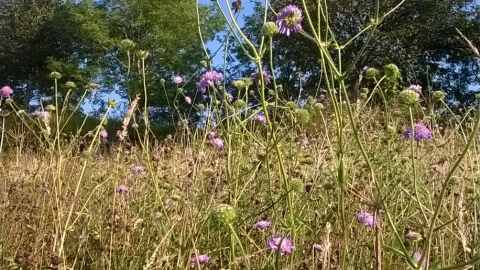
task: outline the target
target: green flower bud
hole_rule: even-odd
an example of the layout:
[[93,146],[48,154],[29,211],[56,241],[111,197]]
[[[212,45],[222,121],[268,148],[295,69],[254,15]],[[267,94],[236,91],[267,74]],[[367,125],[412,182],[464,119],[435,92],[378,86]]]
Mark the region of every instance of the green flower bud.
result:
[[423,239],[423,237],[420,233],[412,231],[408,231],[405,235],[405,238],[412,241],[412,242],[416,242]]
[[399,68],[394,64],[389,64],[385,66],[384,66],[383,70],[388,79],[397,79],[401,78],[401,72]]
[[84,88],[91,89],[97,89],[101,86],[99,84],[95,83],[90,83]]
[[183,88],[177,88],[177,94],[179,94],[179,95],[183,93]]
[[265,36],[272,36],[278,33],[279,31],[278,27],[275,22],[268,22],[264,24],[262,28],[262,34]]
[[163,182],[162,184],[161,182],[160,188],[164,189],[169,190],[171,189],[171,185],[165,182]]
[[273,89],[269,89],[268,94],[271,96],[275,96],[276,94],[274,90]]
[[285,104],[287,108],[292,109],[297,109],[298,107],[296,103],[291,101],[290,101]]
[[300,160],[301,165],[302,164],[307,165],[311,165],[315,163],[315,160],[311,157],[306,157]]
[[121,49],[128,50],[130,50],[134,48],[135,47],[135,43],[131,40],[129,39],[125,39],[121,41],[120,44]]
[[215,170],[211,169],[212,168],[208,168],[204,170],[203,173],[206,177],[211,177],[215,175]]
[[401,91],[398,97],[401,104],[407,106],[407,107],[411,107],[417,104],[419,100],[419,94],[412,90],[407,89],[402,91]]
[[394,135],[396,132],[395,128],[393,126],[389,125],[388,125],[386,129],[387,136],[388,135]]
[[447,184],[451,185],[455,185],[459,183],[460,181],[459,177],[455,176],[453,176],[449,179],[449,183]]
[[312,96],[308,96],[307,99],[307,104],[311,105],[314,104],[315,101],[313,97]]
[[70,81],[69,81],[65,83],[65,87],[69,89],[75,88],[76,86],[74,82]]
[[145,59],[149,56],[149,52],[147,51],[146,51],[141,50],[137,51],[136,55],[141,59]]
[[281,85],[277,85],[276,90],[278,93],[282,92],[283,90],[283,86]]
[[369,93],[369,89],[365,87],[361,89],[361,92],[367,94]]
[[365,73],[365,77],[368,79],[372,79],[379,78],[380,76],[380,71],[378,69],[372,68],[368,68]]
[[55,111],[56,109],[56,107],[54,105],[50,104],[51,105],[48,105],[44,108],[48,111]]
[[207,61],[203,60],[201,62],[200,60],[200,64],[204,67],[207,67],[208,65]]
[[231,224],[232,226],[236,220],[237,220],[238,216],[235,209],[231,206],[226,204],[219,204],[213,211],[213,216],[216,222],[228,228]]
[[295,111],[295,115],[299,123],[304,124],[305,124],[309,123],[311,118],[309,113],[308,110],[304,109],[296,109]]
[[181,198],[182,197],[177,194],[173,194],[175,195],[172,195],[171,199],[174,201],[180,201]]
[[8,98],[5,100],[5,104],[13,104],[13,99],[12,98]]
[[241,78],[243,79],[233,81],[232,84],[235,87],[239,90],[242,90],[247,89],[253,84],[253,80],[250,78]]
[[61,78],[63,76],[58,72],[55,71],[50,73],[50,78],[55,79],[57,80]]
[[439,101],[437,102],[444,101],[445,97],[446,97],[446,93],[442,91],[436,91],[433,93],[433,97],[434,101]]
[[109,97],[108,102],[108,106],[112,108],[115,108],[117,104],[115,100],[114,99],[110,99]]
[[314,106],[315,111],[318,113],[320,113],[323,109],[324,111],[324,105],[321,103],[316,103]]
[[160,79],[160,82],[163,86],[165,83],[165,79],[161,78],[163,79]]
[[304,189],[304,185],[302,180],[297,178],[292,178],[290,182],[290,189],[294,191],[299,193],[303,191]]
[[238,109],[246,107],[246,105],[247,105],[245,101],[241,99],[237,99],[239,100],[235,101],[233,105],[234,105],[234,107]]
[[326,96],[323,94],[322,93],[319,97],[319,101],[321,101],[325,100]]
[[330,183],[325,183],[323,186],[324,189],[326,190],[330,190],[334,189],[334,186]]
[[360,93],[359,97],[362,99],[367,99],[367,94],[363,93]]
[[198,110],[204,110],[205,108],[206,107],[202,104],[198,104],[197,107]]

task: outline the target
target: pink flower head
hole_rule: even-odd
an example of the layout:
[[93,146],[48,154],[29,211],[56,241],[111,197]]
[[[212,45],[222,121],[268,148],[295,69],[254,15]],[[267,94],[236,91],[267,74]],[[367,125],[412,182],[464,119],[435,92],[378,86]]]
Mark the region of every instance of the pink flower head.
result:
[[191,98],[187,96],[185,97],[185,101],[187,104],[191,104],[192,102]]
[[145,172],[145,167],[136,165],[131,164],[130,169],[131,173],[136,175],[140,174],[144,174]]
[[[263,79],[265,84],[266,85],[270,84],[271,79],[272,77],[266,70],[262,70]],[[259,82],[260,82],[260,76],[259,71],[256,72],[251,74],[251,78],[256,81]]]
[[267,122],[266,118],[264,114],[258,113],[260,114],[256,114],[252,119],[252,121],[259,122],[257,123],[262,123],[264,126],[265,124],[266,126]]
[[316,250],[323,252],[325,249],[324,245],[316,243],[313,244],[313,249]]
[[[422,254],[418,251],[413,254],[413,260],[418,263],[419,263],[420,260],[422,256]],[[427,267],[427,258],[425,258],[422,263],[422,264],[421,268],[424,269],[428,268]]]
[[289,36],[291,32],[292,33],[296,33],[302,30],[301,22],[303,18],[302,16],[302,12],[297,6],[293,5],[288,5],[282,10],[277,18],[276,23],[279,29],[279,33]]
[[208,263],[210,260],[212,258],[207,255],[198,255],[198,256],[191,258],[190,261],[192,264],[201,264]]
[[121,185],[117,187],[116,192],[120,194],[127,193],[129,189],[128,188],[128,187],[124,185]]
[[220,150],[221,149],[224,147],[224,143],[222,139],[220,138],[213,138],[215,139],[211,139],[210,142],[213,146]]
[[209,139],[213,139],[216,138],[217,134],[213,131],[212,131],[208,133],[207,136]]
[[108,136],[108,134],[106,130],[102,130],[99,132],[99,136],[103,139],[106,139]]
[[368,227],[375,227],[376,223],[375,216],[370,213],[366,212],[362,210],[357,215],[357,220],[361,223]]
[[3,86],[0,90],[0,97],[3,98],[9,98],[9,97],[13,92],[13,90],[8,86]]
[[175,76],[173,79],[173,83],[177,84],[177,85],[182,83],[183,82],[183,78],[179,76]]
[[260,220],[256,222],[253,226],[254,229],[264,229],[268,228],[271,224],[271,222],[266,220]]
[[[417,141],[423,140],[430,141],[432,138],[432,134],[430,129],[423,124],[421,123],[417,123],[415,124],[414,125],[414,140]],[[410,128],[405,130],[404,135],[405,138],[408,139],[412,136],[412,131]]]
[[267,247],[271,250],[273,251],[280,250],[280,254],[283,255],[291,253],[293,249],[293,244],[291,238],[287,237],[274,236],[267,243]]
[[301,143],[301,147],[302,149],[306,149],[308,147],[309,143],[309,142],[308,138],[306,138],[302,140]]
[[411,84],[413,85],[410,85],[408,89],[413,91],[419,94],[422,94],[422,88],[421,86],[416,84]]
[[223,80],[223,74],[215,71],[207,71],[201,76],[200,80],[197,84],[197,90],[201,92],[201,93],[205,93],[206,91],[207,86],[212,86],[215,84],[220,84]]

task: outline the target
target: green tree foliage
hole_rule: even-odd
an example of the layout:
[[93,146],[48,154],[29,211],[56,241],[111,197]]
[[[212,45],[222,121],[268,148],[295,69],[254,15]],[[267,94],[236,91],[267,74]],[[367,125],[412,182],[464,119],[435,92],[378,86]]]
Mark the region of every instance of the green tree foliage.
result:
[[[459,29],[476,44],[480,44],[480,21],[478,17],[480,11],[479,4],[471,0],[446,0],[434,1],[412,0],[404,3],[380,24],[364,54],[354,66],[354,70],[347,80],[353,92],[360,81],[359,76],[368,67],[382,68],[385,64],[394,63],[402,70],[404,84],[416,83],[422,85],[424,89],[441,89],[447,92],[450,98],[462,102],[471,102],[474,94],[468,87],[479,83],[478,66],[470,51],[455,29]],[[299,82],[297,75],[299,71],[306,76],[302,86],[304,95],[315,94],[323,85],[320,67],[318,63],[318,49],[314,43],[298,35],[288,37],[277,35],[274,39],[274,62],[277,69],[276,74],[287,93],[286,99],[298,96]],[[366,1],[328,1],[328,18],[321,17],[321,35],[332,41],[332,34],[340,46],[353,38],[356,34],[369,25],[375,17],[375,0]],[[249,37],[258,42],[264,13],[259,3],[254,14],[246,18],[245,31]],[[347,67],[357,55],[366,40],[367,35],[363,34],[341,50],[343,68]],[[287,4],[295,4],[302,8],[302,1],[293,1],[277,0],[272,3],[272,7],[277,13]],[[247,74],[253,71],[244,68],[246,60],[236,48],[236,60],[241,63],[232,69],[236,72],[243,70]],[[399,1],[380,1],[380,15],[384,14],[397,5]],[[314,25],[317,24],[317,1],[306,0]],[[338,63],[338,51],[331,47],[331,55]],[[302,24],[304,31],[311,32],[306,19]],[[274,13],[269,12],[268,20],[275,21]],[[333,33],[325,33],[327,22]]]

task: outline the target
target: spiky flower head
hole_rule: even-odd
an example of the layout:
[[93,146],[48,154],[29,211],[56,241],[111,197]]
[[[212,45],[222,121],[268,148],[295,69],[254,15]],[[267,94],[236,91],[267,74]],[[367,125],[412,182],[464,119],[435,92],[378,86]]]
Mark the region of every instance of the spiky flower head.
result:
[[220,150],[223,149],[224,145],[224,141],[220,138],[214,138],[210,140],[210,143],[216,148]]
[[293,243],[291,238],[289,237],[274,236],[267,242],[267,246],[271,251],[275,251],[279,250],[281,255],[285,255],[291,253],[293,249]]
[[302,180],[297,178],[292,178],[290,182],[290,190],[294,191],[299,193],[303,191],[304,187],[304,184]]
[[99,136],[103,139],[106,139],[108,136],[108,134],[106,130],[102,130],[99,132]]
[[413,91],[419,94],[422,94],[422,86],[421,86],[417,84],[413,84],[409,86],[408,89]]
[[380,71],[378,69],[374,68],[368,68],[365,73],[365,77],[368,79],[372,79],[379,78],[380,76]]
[[72,89],[76,87],[75,83],[71,81],[69,81],[65,83],[65,87],[69,89]]
[[434,101],[441,102],[439,101],[444,101],[445,97],[446,97],[446,93],[442,91],[436,91],[433,93],[433,97]]
[[[263,70],[262,73],[263,77],[263,81],[265,85],[271,84],[270,83],[272,76],[267,72],[269,71]],[[260,77],[260,73],[259,71],[255,71],[257,72],[251,74],[251,78],[259,83],[261,83]]]
[[269,227],[270,227],[271,223],[270,221],[266,220],[260,220],[256,222],[253,226],[254,229],[265,229]]
[[180,76],[175,76],[172,81],[173,81],[174,84],[178,84],[177,85],[182,83],[183,82],[183,78]]
[[218,204],[213,211],[213,216],[216,222],[217,222],[223,226],[228,227],[229,227],[234,224],[238,217],[236,210],[231,206],[226,204]]
[[9,97],[13,92],[12,88],[11,88],[8,86],[3,86],[0,90],[0,97],[3,98],[9,98]]
[[282,10],[277,18],[276,23],[279,29],[279,33],[289,36],[291,32],[292,33],[296,33],[302,30],[301,22],[303,18],[302,16],[302,12],[297,6],[293,5],[288,5]]
[[259,122],[257,123],[262,123],[264,125],[268,124],[267,123],[267,121],[265,115],[263,113],[259,113],[255,115],[252,119],[252,121]]
[[[423,140],[430,141],[432,138],[432,133],[430,129],[422,123],[415,123],[414,126],[413,132],[414,140],[417,141]],[[412,136],[412,132],[411,128],[405,129],[404,136],[407,140],[408,139]]]
[[419,100],[419,94],[416,92],[412,90],[407,89],[400,92],[398,97],[401,104],[408,107],[411,107],[417,104]]
[[296,109],[294,113],[299,123],[304,124],[305,124],[309,123],[311,119],[309,111],[305,109]]
[[394,64],[389,64],[384,66],[383,70],[387,78],[392,79],[397,79],[401,78],[401,72],[399,68]]
[[262,30],[262,34],[265,36],[272,36],[278,33],[279,33],[279,29],[276,23],[274,22],[267,22],[263,25]]
[[120,42],[120,47],[125,50],[130,50],[134,48],[135,47],[135,43],[131,40],[129,39],[125,39]]
[[57,80],[61,78],[63,76],[58,72],[55,71],[50,73],[50,78],[55,79]]
[[191,258],[190,261],[192,264],[204,264],[209,262],[211,258],[207,255],[198,255],[198,256]]
[[215,71],[207,71],[201,76],[200,80],[197,84],[197,90],[201,92],[201,93],[205,93],[206,91],[207,86],[219,85],[223,80],[223,74]]
[[357,220],[361,223],[368,227],[375,227],[376,223],[376,221],[374,215],[370,213],[366,212],[362,210],[357,215]]

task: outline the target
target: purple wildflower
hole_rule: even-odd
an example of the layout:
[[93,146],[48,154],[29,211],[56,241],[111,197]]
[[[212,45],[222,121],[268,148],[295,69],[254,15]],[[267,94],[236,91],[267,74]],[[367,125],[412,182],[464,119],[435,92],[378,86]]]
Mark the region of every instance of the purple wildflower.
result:
[[[263,78],[265,85],[266,85],[270,84],[272,76],[265,70],[262,71]],[[260,82],[260,76],[259,71],[256,72],[251,74],[251,78],[256,81]]]
[[135,165],[132,164],[130,167],[131,174],[132,173],[136,175],[145,173],[145,167],[141,166]]
[[302,12],[297,6],[293,5],[289,5],[282,10],[277,18],[276,23],[279,29],[279,33],[289,36],[291,32],[294,33],[301,31],[302,29],[301,23],[303,18],[302,16]]
[[218,149],[222,149],[224,147],[224,143],[222,139],[218,138],[214,138],[210,140],[210,142],[212,145]]
[[[430,141],[432,138],[432,134],[430,129],[423,124],[421,123],[417,123],[415,124],[414,125],[414,140],[417,141],[423,140]],[[412,136],[412,131],[410,128],[405,130],[404,135],[405,138],[408,139]]]
[[267,122],[266,118],[264,114],[258,113],[260,114],[256,114],[252,119],[252,121],[258,122],[263,124],[264,125],[268,124],[267,123]]
[[[419,263],[420,260],[422,256],[422,254],[418,251],[413,254],[413,260],[418,263]],[[425,258],[422,264],[422,269],[426,269],[427,267],[427,258]]]
[[292,252],[293,246],[291,238],[287,237],[284,238],[279,236],[275,236],[270,239],[267,243],[268,248],[273,251],[280,249],[280,254],[283,255],[288,254]]
[[422,94],[422,88],[421,86],[416,84],[413,84],[409,86],[408,89],[413,91],[419,94]]
[[207,86],[212,86],[215,84],[219,84],[222,82],[223,78],[223,74],[215,71],[207,71],[201,76],[200,80],[197,84],[197,90],[201,92],[201,93],[205,93],[206,91]]
[[254,229],[264,229],[268,228],[271,224],[271,222],[266,220],[260,220],[256,222],[253,226]]
[[127,193],[129,189],[128,188],[128,187],[124,185],[121,185],[117,187],[116,192],[120,194]]
[[177,85],[182,83],[183,82],[183,78],[179,76],[175,76],[173,79],[173,83],[177,84]]
[[309,142],[308,138],[306,138],[302,140],[301,143],[301,147],[302,149],[306,149],[308,147],[309,143]]
[[11,88],[8,86],[3,86],[0,90],[0,97],[4,98],[8,98],[13,92],[12,88]]
[[201,264],[208,263],[210,260],[212,258],[207,255],[198,255],[198,256],[191,258],[190,261],[192,264]]
[[362,210],[357,215],[357,220],[365,225],[365,226],[374,228],[376,224],[375,216],[370,213],[366,212]]
[[191,104],[192,102],[191,98],[187,96],[185,97],[185,101],[187,104]]
[[209,139],[213,139],[217,137],[217,135],[214,131],[210,131],[207,135],[208,140]]
[[313,249],[316,250],[323,252],[325,249],[324,245],[316,243],[313,244]]
[[108,136],[108,134],[106,130],[102,130],[99,132],[99,136],[103,139],[106,139]]

